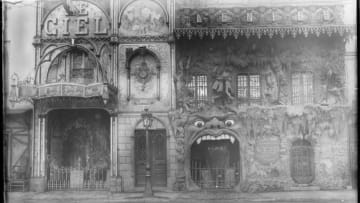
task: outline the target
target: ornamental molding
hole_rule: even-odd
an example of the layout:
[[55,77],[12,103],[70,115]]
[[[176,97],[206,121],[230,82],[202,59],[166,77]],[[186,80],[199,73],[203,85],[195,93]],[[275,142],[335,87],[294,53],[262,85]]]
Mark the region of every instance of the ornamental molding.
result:
[[328,6],[295,6],[273,7],[246,7],[218,8],[184,8],[176,10],[175,28],[181,28],[206,27],[232,27],[265,26],[313,25],[324,24],[343,24],[344,9],[342,5],[330,5]]
[[176,10],[175,28],[174,32],[177,39],[184,36],[191,39],[194,35],[201,39],[205,36],[209,36],[213,39],[216,35],[225,38],[232,35],[235,39],[241,36],[249,37],[254,36],[260,37],[265,36],[271,38],[275,35],[282,37],[286,35],[291,35],[295,37],[302,34],[306,37],[310,34],[314,34],[319,37],[322,33],[330,36],[335,33],[342,36],[345,33],[355,33],[355,25],[345,25],[343,21],[344,17],[344,9],[342,5],[331,5],[327,6],[294,6],[272,7],[250,7],[214,8],[183,8]]
[[17,93],[16,97],[18,101],[26,100],[26,101],[50,99],[53,98],[81,98],[85,101],[89,99],[96,98],[101,98],[102,104],[99,106],[112,106],[116,104],[117,89],[113,86],[106,83],[95,83],[86,85],[74,83],[55,83],[38,85],[30,84],[25,84],[19,83],[17,86]]
[[41,41],[43,43],[73,43],[71,42],[78,43],[85,43],[89,41],[100,42],[110,42],[111,38],[111,37],[106,36],[108,37],[79,37],[75,38],[65,37],[56,37],[58,38],[48,37],[42,38]]
[[152,36],[148,35],[144,36],[120,36],[119,38],[119,42],[122,43],[126,43],[149,42],[167,42],[171,40],[172,39],[170,39],[172,35],[166,34],[164,35]]
[[298,25],[294,26],[284,26],[264,27],[254,26],[250,27],[234,28],[226,28],[222,27],[214,28],[177,28],[173,31],[177,39],[184,37],[190,39],[194,37],[198,37],[201,39],[205,37],[209,37],[213,39],[217,36],[225,38],[229,36],[233,37],[236,39],[240,36],[244,36],[248,38],[252,36],[255,36],[260,39],[261,37],[266,36],[270,38],[274,36],[280,36],[282,39],[286,36],[290,35],[295,38],[296,36],[301,35],[307,37],[310,35],[316,35],[318,38],[321,34],[325,34],[329,36],[336,34],[343,36],[346,34],[355,35],[356,33],[356,25]]

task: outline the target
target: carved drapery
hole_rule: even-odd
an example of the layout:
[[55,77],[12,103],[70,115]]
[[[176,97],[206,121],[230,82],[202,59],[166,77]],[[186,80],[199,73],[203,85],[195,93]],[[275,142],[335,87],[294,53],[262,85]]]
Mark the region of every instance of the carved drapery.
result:
[[308,38],[309,34],[313,34],[318,37],[322,34],[326,34],[330,36],[334,34],[338,34],[343,37],[346,34],[354,34],[356,27],[352,25],[326,25],[324,26],[301,26],[267,27],[258,27],[236,28],[175,28],[174,33],[177,39],[183,37],[187,37],[189,40],[195,37],[199,37],[201,39],[208,35],[212,40],[217,36],[223,37],[224,39],[230,36],[234,37],[236,39],[240,36],[244,36],[248,38],[251,36],[255,36],[260,39],[262,36],[266,36],[272,38],[275,34],[283,38],[288,35],[295,37],[298,35],[303,35]]

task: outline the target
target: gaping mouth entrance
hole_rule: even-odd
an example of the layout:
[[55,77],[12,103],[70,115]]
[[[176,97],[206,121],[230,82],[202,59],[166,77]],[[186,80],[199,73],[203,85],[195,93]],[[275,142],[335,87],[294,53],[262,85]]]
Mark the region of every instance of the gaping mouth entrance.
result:
[[205,189],[216,188],[231,188],[239,183],[240,175],[240,165],[239,142],[235,136],[227,132],[212,132],[208,131],[200,133],[194,142],[191,147],[191,178],[198,186]]

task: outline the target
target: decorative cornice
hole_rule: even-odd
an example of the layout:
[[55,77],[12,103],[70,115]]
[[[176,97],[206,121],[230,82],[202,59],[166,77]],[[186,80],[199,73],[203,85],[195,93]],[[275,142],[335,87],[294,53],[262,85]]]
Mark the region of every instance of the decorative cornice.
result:
[[77,43],[81,43],[82,40],[91,41],[102,41],[106,42],[110,41],[110,37],[87,37],[75,38],[63,37],[60,37],[56,38],[43,38],[42,37],[41,42],[46,43],[71,43],[73,38]]
[[202,27],[223,28],[261,26],[287,26],[304,25],[343,24],[344,9],[342,5],[331,5],[329,6],[303,6],[267,7],[250,7],[246,8],[242,7],[222,8],[184,8],[176,10],[176,23],[175,21],[176,28],[197,28]]
[[35,36],[33,39],[33,44],[32,42],[33,46],[37,47],[42,45],[41,37],[39,36]]
[[117,35],[112,35],[110,38],[110,44],[113,45],[118,45],[119,43],[119,39]]
[[169,40],[169,35],[164,35],[152,36],[148,35],[150,36],[133,36],[129,37],[121,36],[119,38],[119,42],[122,43],[126,43],[143,42],[168,42]]
[[236,39],[240,36],[244,36],[248,38],[251,36],[256,36],[260,39],[262,36],[266,36],[272,38],[275,34],[283,38],[287,35],[290,35],[294,37],[298,35],[304,35],[306,38],[309,34],[313,34],[318,37],[322,34],[327,34],[329,37],[333,34],[339,34],[341,37],[345,34],[355,34],[356,30],[356,25],[298,25],[296,26],[277,26],[261,27],[259,26],[236,28],[176,28],[174,31],[176,38],[186,37],[190,39],[194,37],[198,37],[201,39],[205,36],[210,36],[212,40],[217,36],[222,36],[224,39],[230,36],[234,37]]
[[306,38],[309,34],[314,34],[318,36],[321,34],[326,34],[330,36],[335,33],[342,35],[345,33],[355,33],[355,25],[344,25],[343,20],[344,10],[342,5],[330,5],[328,6],[295,6],[273,7],[252,7],[246,8],[242,7],[222,8],[181,8],[176,11],[176,24],[174,32],[177,38],[184,36],[190,38],[194,36],[202,37],[207,36],[213,38],[216,36],[224,36],[222,37],[232,36],[236,38],[239,36],[247,36],[245,37],[256,36],[259,38],[266,36],[271,37],[279,34],[282,38],[286,35],[291,35],[294,37],[302,33]]

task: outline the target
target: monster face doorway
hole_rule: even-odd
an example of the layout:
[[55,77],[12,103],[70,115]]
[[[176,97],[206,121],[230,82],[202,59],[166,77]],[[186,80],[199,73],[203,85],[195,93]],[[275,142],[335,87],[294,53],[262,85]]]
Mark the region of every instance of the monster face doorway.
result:
[[240,168],[239,147],[239,143],[233,135],[224,134],[223,135],[216,137],[209,135],[203,136],[199,138],[192,144],[191,149],[191,175],[192,179],[199,187],[207,189],[210,188],[231,188],[235,186],[239,181]]

